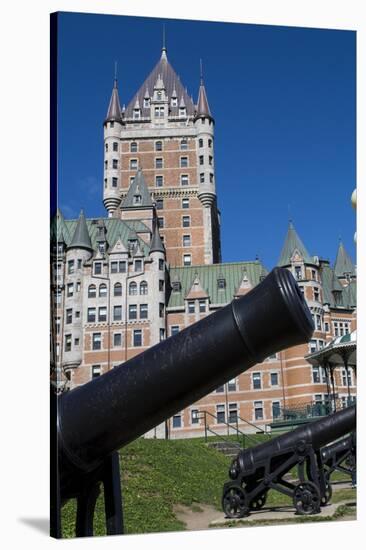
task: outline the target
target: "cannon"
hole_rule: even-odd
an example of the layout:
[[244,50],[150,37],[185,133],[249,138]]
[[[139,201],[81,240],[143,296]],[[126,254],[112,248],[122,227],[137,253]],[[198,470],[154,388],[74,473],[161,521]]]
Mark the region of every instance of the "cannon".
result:
[[[227,517],[234,518],[240,518],[249,515],[251,511],[260,510],[265,504],[268,491],[273,489],[292,498],[297,513],[303,515],[315,514],[320,511],[320,507],[326,505],[331,497],[331,488],[328,477],[324,474],[321,452],[324,446],[355,430],[356,418],[356,407],[354,405],[319,420],[309,423],[249,449],[240,451],[232,463],[229,472],[230,481],[224,484],[222,499],[222,507]],[[298,475],[298,483],[292,482],[284,477],[293,467],[297,467]]]
[[331,475],[336,471],[349,475],[353,486],[356,484],[356,432],[352,432],[352,433],[336,442],[321,449],[320,454],[322,465],[322,469],[327,483],[330,483]]
[[291,273],[283,268],[276,268],[247,294],[162,342],[109,371],[102,376],[57,397],[51,393],[51,442],[52,462],[55,466],[51,476],[51,535],[61,538],[61,506],[70,498],[77,498],[76,536],[91,536],[93,532],[93,515],[100,484],[104,486],[107,534],[119,534],[123,532],[119,463],[117,450],[242,372],[279,350],[310,341],[314,328],[312,318],[306,303]]

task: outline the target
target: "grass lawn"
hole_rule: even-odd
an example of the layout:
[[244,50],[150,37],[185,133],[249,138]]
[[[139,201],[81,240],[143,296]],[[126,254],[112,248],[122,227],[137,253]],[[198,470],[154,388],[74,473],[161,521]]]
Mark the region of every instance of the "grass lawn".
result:
[[[185,524],[178,520],[173,511],[174,505],[183,504],[195,510],[199,510],[199,504],[209,504],[221,511],[222,486],[228,479],[228,469],[232,460],[214,449],[207,446],[202,438],[168,441],[139,438],[120,451],[120,463],[122,474],[122,488],[125,532],[129,534],[185,530]],[[74,501],[69,501],[62,509],[63,538],[74,537],[76,505]],[[97,503],[94,525],[94,535],[105,535],[103,494],[101,494]],[[266,504],[276,506],[291,504],[291,499],[274,491],[270,491]],[[332,502],[338,502],[355,497],[355,491],[351,489],[340,489],[333,495]],[[255,435],[252,443],[259,443],[263,441],[263,435]]]

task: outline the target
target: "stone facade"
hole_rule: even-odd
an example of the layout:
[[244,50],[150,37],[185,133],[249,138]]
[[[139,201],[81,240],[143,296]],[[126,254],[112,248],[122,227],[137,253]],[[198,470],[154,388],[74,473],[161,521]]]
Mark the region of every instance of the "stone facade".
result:
[[[164,49],[158,64],[126,108],[121,109],[116,81],[104,126],[104,202],[108,217],[86,220],[82,212],[78,220],[65,220],[60,210],[52,223],[52,361],[61,389],[72,389],[101,375],[151,346],[181,330],[250,291],[268,273],[259,260],[221,264],[219,212],[217,208],[214,163],[214,121],[210,112],[202,79],[197,104],[193,104],[170,65]],[[158,437],[189,437],[203,435],[205,418],[219,434],[229,431],[224,421],[237,422],[242,431],[252,431],[271,423],[280,409],[313,402],[324,402],[329,392],[329,383],[323,371],[311,366],[304,357],[339,336],[356,329],[356,271],[341,243],[334,268],[327,261],[309,255],[291,222],[278,263],[293,272],[313,314],[315,330],[311,343],[282,351],[229,382],[149,433]],[[341,400],[356,393],[356,375],[352,370],[348,381],[343,368],[334,371],[334,390]]]

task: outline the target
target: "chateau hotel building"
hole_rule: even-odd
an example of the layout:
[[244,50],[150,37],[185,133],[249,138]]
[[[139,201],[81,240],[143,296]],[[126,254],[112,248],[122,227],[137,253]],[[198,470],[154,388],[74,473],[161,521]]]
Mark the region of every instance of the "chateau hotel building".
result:
[[[171,65],[164,47],[160,59],[128,105],[121,108],[117,84],[115,80],[104,126],[104,203],[107,217],[87,220],[82,212],[77,220],[66,220],[59,209],[51,224],[52,262],[52,377],[59,391],[66,391],[104,374],[116,366],[250,291],[268,272],[259,260],[221,264],[220,223],[215,184],[214,123],[202,77],[199,87],[197,103],[193,102]],[[207,411],[217,430],[226,432],[224,421],[239,422],[239,429],[248,430],[245,420],[261,426],[271,423],[282,409],[312,402],[324,402],[329,392],[325,371],[310,365],[304,357],[339,336],[356,330],[356,272],[352,261],[340,242],[334,267],[327,260],[309,254],[291,222],[277,263],[292,271],[314,316],[315,330],[311,343],[285,350],[269,358],[168,420],[169,437],[189,437],[203,434],[203,420],[197,411]],[[334,372],[334,391],[341,400],[356,393],[355,372],[350,369],[348,376],[340,366]],[[153,436],[165,437],[165,426],[153,429]]]

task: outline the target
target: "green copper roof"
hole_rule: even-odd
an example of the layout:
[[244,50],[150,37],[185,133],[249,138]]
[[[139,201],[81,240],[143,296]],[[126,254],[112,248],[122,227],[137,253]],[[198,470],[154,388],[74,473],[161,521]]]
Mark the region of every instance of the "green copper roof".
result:
[[[339,282],[334,270],[330,267],[329,263],[322,263],[320,270],[324,299],[324,303],[329,304],[330,307],[334,308],[341,307],[351,309],[356,308],[356,280],[351,281],[347,287],[343,287]],[[338,292],[339,300],[337,303],[335,300],[335,292]]]
[[355,276],[355,267],[350,257],[346,251],[342,242],[340,242],[339,245],[334,269],[337,276],[340,277],[344,276],[345,272]]
[[305,263],[314,263],[308,252],[305,247],[297,233],[294,227],[292,222],[290,222],[285,240],[278,263],[279,266],[286,266],[291,264],[291,259],[295,250],[297,250],[303,258]]
[[[181,307],[184,306],[184,299],[192,286],[194,280],[197,275],[202,287],[209,295],[211,304],[215,304],[224,305],[231,302],[242,280],[245,270],[249,281],[253,287],[259,284],[261,273],[268,273],[259,261],[228,263],[194,266],[176,267],[170,268],[170,273],[171,281],[179,281],[181,284],[181,292],[171,292],[168,305],[169,308]],[[224,278],[226,284],[224,289],[219,289],[217,279]]]
[[[153,207],[152,203],[150,193],[147,186],[141,169],[139,169],[136,174],[130,186],[126,196],[121,206],[122,209],[129,208],[140,208]],[[135,198],[139,196],[141,201],[137,203]]]
[[[136,231],[148,231],[146,225],[139,221],[131,220],[127,222],[114,218],[102,218],[106,228],[106,236],[110,250],[114,245],[120,236],[123,243],[127,249],[129,239],[137,239],[140,244],[140,247],[145,256],[148,256],[149,251],[149,247],[136,233]],[[62,232],[66,245],[70,245],[71,241],[70,235],[74,235],[79,220],[64,220],[55,216],[51,222],[51,235],[57,231],[57,236],[60,237]],[[97,232],[99,218],[93,219],[86,219],[86,224],[91,243],[91,247],[95,252],[97,249]]]
[[71,242],[68,244],[68,248],[82,248],[92,250],[92,247],[87,225],[83,210],[81,210],[80,215],[75,228]]

